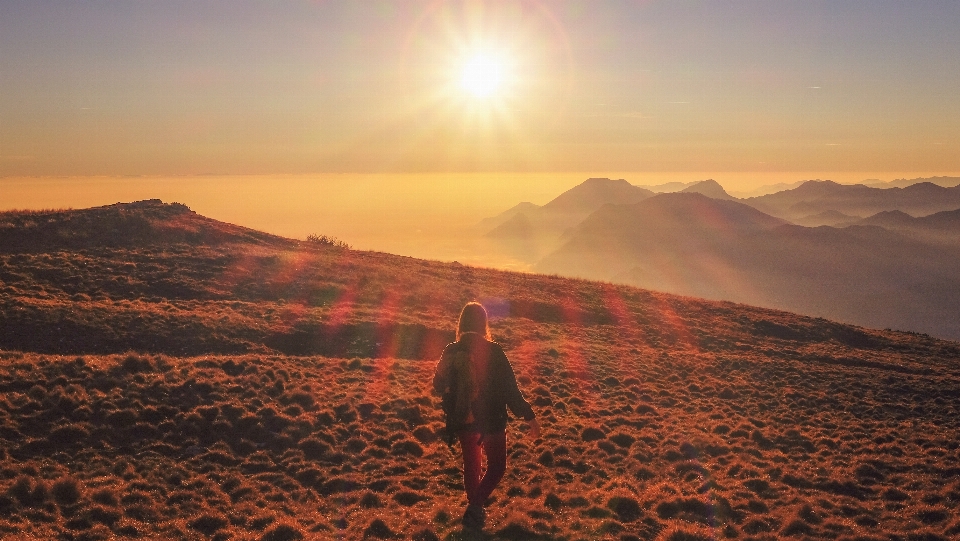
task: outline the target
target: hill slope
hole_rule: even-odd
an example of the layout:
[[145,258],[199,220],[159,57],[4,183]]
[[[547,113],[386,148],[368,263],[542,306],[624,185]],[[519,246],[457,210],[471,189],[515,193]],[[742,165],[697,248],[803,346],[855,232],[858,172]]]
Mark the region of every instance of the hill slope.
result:
[[[522,388],[544,425],[540,440],[521,440],[511,424],[508,471],[489,508],[490,539],[607,539],[886,538],[946,539],[959,534],[960,460],[958,456],[960,365],[958,344],[909,333],[872,330],[748,306],[686,298],[609,284],[480,269],[263,236],[212,242],[176,233],[163,243],[3,250],[0,264],[0,538],[83,539],[138,537],[173,539],[471,539],[456,522],[464,505],[456,457],[436,438],[442,425],[437,400],[427,392],[435,360],[464,301],[480,298],[491,311],[493,336],[506,348]],[[171,216],[151,223],[152,231],[177,230],[183,209],[152,203],[116,206],[111,212]],[[67,211],[47,218],[70,221],[84,211]],[[746,227],[774,225],[761,216]],[[28,236],[24,224],[10,238]]]
[[17,211],[0,213],[0,252],[19,252],[69,250],[99,247],[139,247],[163,244],[185,243],[190,244],[217,245],[230,243],[286,245],[291,244],[287,239],[250,229],[217,221],[198,215],[183,204],[165,204],[155,199],[132,203],[111,205],[81,210],[61,211]]

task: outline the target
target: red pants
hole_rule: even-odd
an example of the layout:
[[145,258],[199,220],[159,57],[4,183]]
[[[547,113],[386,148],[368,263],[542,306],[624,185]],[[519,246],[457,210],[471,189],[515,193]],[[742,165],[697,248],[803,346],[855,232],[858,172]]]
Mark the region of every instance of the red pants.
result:
[[[506,437],[504,432],[482,435],[476,432],[464,431],[459,434],[463,458],[463,468],[464,484],[469,504],[482,506],[504,475],[506,467]],[[486,456],[487,466],[486,470],[481,477],[481,453]]]

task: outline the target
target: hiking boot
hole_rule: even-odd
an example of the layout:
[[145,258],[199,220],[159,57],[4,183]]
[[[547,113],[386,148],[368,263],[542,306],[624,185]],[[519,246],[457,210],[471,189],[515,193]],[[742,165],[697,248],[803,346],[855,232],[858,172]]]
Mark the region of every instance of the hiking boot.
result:
[[482,506],[473,504],[469,504],[466,509],[461,522],[466,527],[477,531],[481,531],[484,528],[486,515]]

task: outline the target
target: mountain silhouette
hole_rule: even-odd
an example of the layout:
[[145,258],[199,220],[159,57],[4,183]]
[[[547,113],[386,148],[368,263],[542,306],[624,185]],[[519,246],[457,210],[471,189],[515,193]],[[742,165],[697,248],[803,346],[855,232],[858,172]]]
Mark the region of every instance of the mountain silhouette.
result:
[[498,243],[501,250],[521,260],[532,262],[558,247],[566,231],[606,204],[619,203],[633,203],[655,196],[653,192],[631,185],[624,179],[591,178],[564,192],[543,206],[528,204],[522,207],[516,206],[496,217],[486,219],[481,223],[498,224],[486,233],[485,237]]
[[487,233],[487,237],[495,239],[524,238],[530,237],[531,235],[535,234],[534,227],[531,222],[531,219],[527,213],[517,213]]
[[705,257],[728,250],[745,235],[750,235],[782,225],[785,221],[765,214],[742,203],[714,199],[698,193],[664,193],[632,205],[607,205],[595,212],[569,233],[568,240],[561,248],[547,256],[537,264],[536,269],[541,272],[556,273],[608,280],[635,269],[638,263],[637,256],[652,261],[683,254],[693,259],[699,254]]
[[944,187],[954,187],[960,184],[960,177],[937,176],[939,177],[918,178],[910,179],[898,179],[886,182],[882,182],[877,180],[871,181],[864,181],[863,184],[870,187],[881,188],[904,188],[916,184],[926,182],[932,183]]
[[545,257],[534,267],[540,272],[627,283],[674,293],[779,308],[871,326],[916,330],[960,339],[960,323],[956,306],[960,306],[960,274],[956,273],[957,249],[932,244],[914,236],[876,226],[824,227],[809,228],[790,224],[739,202],[715,200],[698,194],[663,194],[634,205],[607,205],[572,230],[565,244]]
[[477,225],[477,229],[484,233],[489,232],[518,215],[524,213],[528,213],[540,208],[540,206],[530,202],[522,202],[495,216],[486,218],[480,221]]
[[712,179],[708,179],[692,185],[681,190],[681,193],[698,193],[715,199],[730,200],[736,200],[736,198],[728,194],[719,183]]
[[908,227],[918,220],[907,213],[897,210],[883,211],[869,217],[858,220],[854,223],[857,225],[874,225],[892,229],[896,229]]
[[591,178],[561,194],[543,206],[542,210],[546,212],[586,216],[607,203],[627,204],[637,202],[653,196],[653,192],[633,185],[622,179],[596,178]]
[[960,246],[960,209],[950,211],[944,211],[921,217],[914,217],[900,211],[885,211],[855,222],[856,225],[866,225],[877,226],[911,235],[914,238],[934,243]]
[[827,180],[823,181],[809,181],[794,189],[743,200],[743,202],[769,214],[793,221],[828,211],[835,211],[852,216],[870,216],[879,212],[898,210],[917,216],[960,208],[960,187],[946,188],[927,182],[922,182],[902,188],[872,188],[861,184],[843,185]]

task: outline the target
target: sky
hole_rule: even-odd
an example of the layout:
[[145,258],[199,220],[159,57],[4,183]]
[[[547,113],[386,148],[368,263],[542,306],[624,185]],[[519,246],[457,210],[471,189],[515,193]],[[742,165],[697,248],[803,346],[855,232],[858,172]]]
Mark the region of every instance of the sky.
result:
[[[729,172],[782,174],[793,171],[847,173],[865,171],[891,179],[903,172],[956,173],[960,165],[960,2],[948,0],[564,1],[247,1],[1,0],[0,5],[0,177],[124,175],[232,175],[545,173],[650,172]],[[493,66],[478,76],[495,79],[492,88],[470,86],[468,71],[477,64]]]

